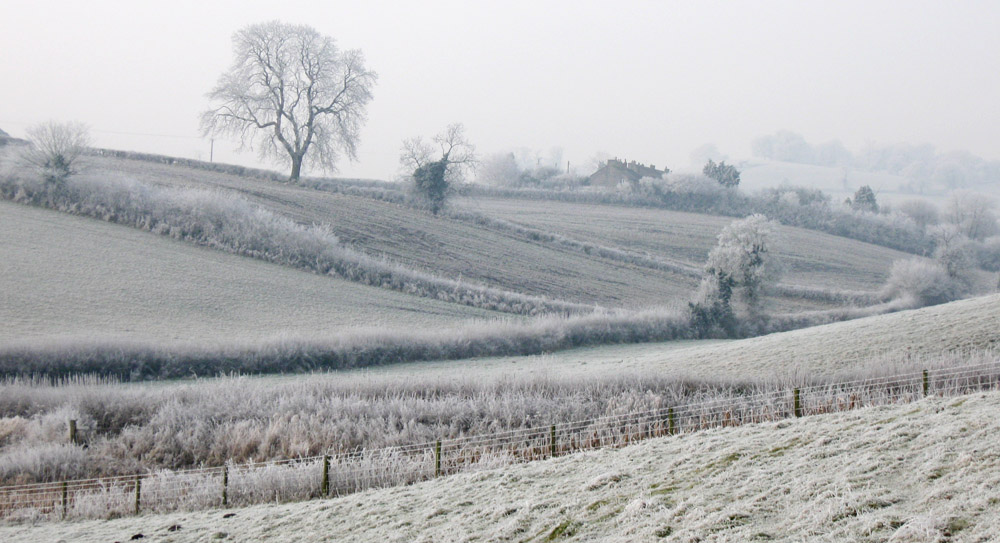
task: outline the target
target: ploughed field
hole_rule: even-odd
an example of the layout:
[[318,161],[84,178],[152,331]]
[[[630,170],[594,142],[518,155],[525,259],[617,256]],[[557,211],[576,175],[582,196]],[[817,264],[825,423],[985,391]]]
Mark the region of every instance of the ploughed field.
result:
[[[563,301],[630,309],[687,303],[697,285],[697,277],[610,259],[486,226],[430,214],[401,205],[359,196],[331,193],[273,181],[137,160],[93,157],[88,175],[119,176],[161,185],[234,190],[268,209],[305,224],[327,223],[343,243],[370,254],[385,256],[405,266],[445,277]],[[699,269],[715,242],[715,236],[732,218],[640,208],[512,199],[456,199],[456,210],[471,210],[581,241],[637,253]],[[909,256],[886,248],[803,229],[781,227],[775,245],[787,268],[784,283],[828,290],[873,291],[881,287],[893,260]],[[830,307],[828,302],[782,297],[775,299],[775,310],[794,310]]]
[[692,278],[602,259],[569,250],[549,247],[530,240],[440,217],[402,205],[362,197],[326,192],[278,182],[135,160],[94,157],[88,175],[120,176],[161,185],[234,190],[261,206],[304,224],[327,223],[343,243],[373,255],[382,255],[405,266],[451,279],[458,279],[515,292],[586,304],[598,304],[608,307],[643,307],[671,304],[687,299],[697,282]]
[[[535,200],[521,200],[498,198],[465,198],[458,203],[461,208],[577,239],[589,240],[597,244],[648,254],[660,259],[700,267],[716,241],[716,236],[733,218],[650,208]],[[783,226],[772,233],[774,253],[779,257],[783,265],[782,283],[835,290],[875,291],[884,283],[893,261],[913,256],[884,247],[806,229]]]

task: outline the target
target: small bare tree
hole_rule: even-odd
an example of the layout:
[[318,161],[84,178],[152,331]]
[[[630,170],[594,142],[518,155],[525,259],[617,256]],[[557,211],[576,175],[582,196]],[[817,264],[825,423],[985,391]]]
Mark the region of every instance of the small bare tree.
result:
[[61,122],[49,121],[30,127],[26,131],[30,146],[23,151],[21,158],[25,164],[39,172],[47,183],[60,184],[71,175],[78,172],[78,160],[90,145],[89,129],[85,124],[77,122]]
[[234,62],[230,70],[221,76],[216,87],[207,95],[216,106],[202,114],[201,125],[204,135],[229,135],[239,139],[242,149],[257,149],[260,159],[273,159],[291,166],[290,180],[298,180],[304,162],[325,171],[334,171],[341,152],[355,160],[360,130],[366,119],[365,108],[372,97],[371,90],[377,79],[376,73],[366,68],[361,50],[338,50],[333,39],[306,25],[292,25],[275,21],[247,26],[234,35]]
[[945,207],[944,218],[947,222],[958,227],[960,232],[970,239],[979,241],[996,234],[1000,229],[997,224],[997,219],[993,211],[996,207],[996,200],[988,195],[966,190],[953,191]]
[[[468,170],[473,169],[477,162],[475,148],[465,137],[463,124],[457,123],[448,126],[444,131],[433,138],[433,142],[426,142],[420,136],[404,140],[400,162],[402,167],[412,174],[416,194],[427,202],[432,212],[436,215],[443,207],[451,187],[463,181]],[[435,159],[435,150],[440,150],[440,157]]]

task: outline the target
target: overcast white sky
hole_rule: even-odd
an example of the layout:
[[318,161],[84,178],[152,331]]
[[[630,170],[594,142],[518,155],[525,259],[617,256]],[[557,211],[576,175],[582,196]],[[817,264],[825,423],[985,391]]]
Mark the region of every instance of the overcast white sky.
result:
[[[207,159],[209,143],[198,134],[198,114],[209,106],[204,96],[231,62],[231,35],[245,25],[274,19],[312,25],[344,48],[362,48],[370,68],[380,73],[356,163],[341,163],[340,175],[390,179],[397,173],[400,140],[415,135],[431,135],[452,122],[463,122],[482,155],[522,147],[538,149],[544,157],[552,147],[563,147],[565,159],[584,165],[598,151],[677,169],[688,166],[690,151],[709,141],[731,156],[747,157],[752,138],[781,129],[795,130],[814,143],[838,139],[854,151],[867,141],[931,143],[942,150],[965,149],[990,159],[1000,159],[1000,2],[839,1],[835,2],[592,2],[570,1],[487,2],[233,1],[0,1],[0,128],[14,135],[42,120],[80,120],[91,126],[97,145]],[[237,155],[216,141],[216,160],[255,165],[253,154]]]

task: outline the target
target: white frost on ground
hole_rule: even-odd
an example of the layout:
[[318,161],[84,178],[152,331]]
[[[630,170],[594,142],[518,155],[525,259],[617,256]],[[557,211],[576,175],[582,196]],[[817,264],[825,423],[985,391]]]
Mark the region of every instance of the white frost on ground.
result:
[[[892,360],[895,367],[883,369],[902,372],[924,369],[923,359],[940,357],[949,353],[987,350],[1000,347],[1000,293],[946,304],[740,340],[711,340],[600,346],[569,350],[545,355],[422,362],[418,364],[404,364],[357,371],[379,375],[395,374],[450,377],[462,372],[474,371],[478,377],[513,375],[619,375],[623,373],[639,373],[712,378],[745,378],[749,375],[762,379],[792,374],[832,377],[853,370],[881,370],[879,359]],[[897,359],[909,360],[909,365],[900,367]]]
[[106,338],[165,342],[188,341],[224,343],[236,339],[260,340],[266,338],[325,335],[362,327],[409,328],[416,326],[456,327],[470,320],[497,317],[501,314],[363,285],[332,277],[326,277],[193,245],[114,224],[8,202],[0,201],[0,306],[0,343],[8,347],[18,341],[30,345],[58,338],[68,343]]
[[144,541],[183,542],[206,541],[475,541],[568,540],[634,541],[889,541],[893,542],[992,541],[1000,531],[1000,416],[1000,393],[985,393],[787,421],[715,430],[655,440],[618,450],[604,450],[497,470],[451,476],[411,486],[376,490],[329,500],[94,521],[0,527],[3,541],[125,541],[142,532]]

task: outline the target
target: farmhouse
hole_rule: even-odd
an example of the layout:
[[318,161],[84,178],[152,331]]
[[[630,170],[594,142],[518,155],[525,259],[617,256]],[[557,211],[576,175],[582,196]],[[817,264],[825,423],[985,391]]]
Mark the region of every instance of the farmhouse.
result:
[[601,165],[598,170],[589,177],[589,185],[613,188],[624,182],[634,183],[644,177],[653,177],[658,178],[670,170],[657,170],[653,164],[647,166],[638,162],[615,158],[609,160]]

